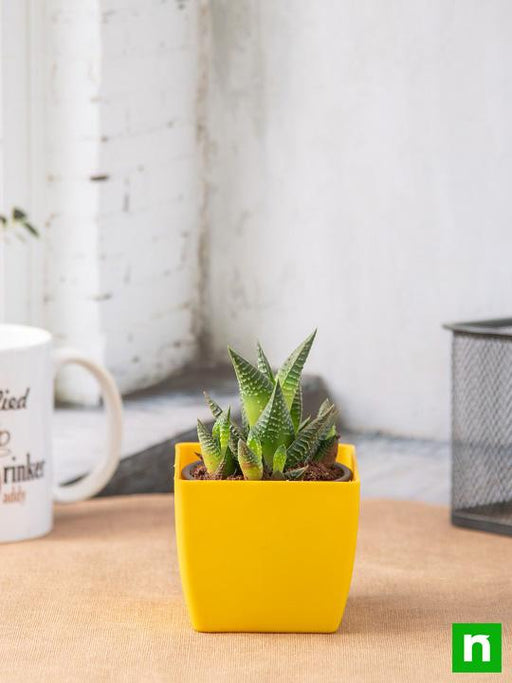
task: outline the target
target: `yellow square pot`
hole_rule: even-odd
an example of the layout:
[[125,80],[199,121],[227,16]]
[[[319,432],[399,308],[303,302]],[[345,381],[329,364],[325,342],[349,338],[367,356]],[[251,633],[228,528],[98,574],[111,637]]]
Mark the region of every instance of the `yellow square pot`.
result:
[[186,480],[181,477],[182,468],[196,460],[201,447],[195,443],[181,443],[176,446],[175,477],[175,511],[177,546],[183,590],[194,630],[207,632],[335,632],[341,622],[349,590],[355,553],[359,511],[360,484],[354,445],[339,445],[337,460],[352,469],[354,476],[351,482],[244,481],[230,480],[200,481]]

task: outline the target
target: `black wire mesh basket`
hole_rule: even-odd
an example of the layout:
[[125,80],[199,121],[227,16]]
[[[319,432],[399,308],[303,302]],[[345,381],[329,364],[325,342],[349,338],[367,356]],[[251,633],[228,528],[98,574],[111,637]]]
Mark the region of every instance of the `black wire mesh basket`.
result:
[[474,322],[448,324],[443,327],[453,332],[452,349],[452,521],[455,525],[512,535],[512,318]]

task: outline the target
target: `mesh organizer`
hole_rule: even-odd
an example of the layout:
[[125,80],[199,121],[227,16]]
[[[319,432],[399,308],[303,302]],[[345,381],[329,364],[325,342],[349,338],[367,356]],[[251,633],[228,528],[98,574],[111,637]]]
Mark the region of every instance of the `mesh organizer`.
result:
[[443,327],[453,332],[452,345],[452,488],[451,515],[453,524],[512,536],[512,318],[485,321],[447,324]]

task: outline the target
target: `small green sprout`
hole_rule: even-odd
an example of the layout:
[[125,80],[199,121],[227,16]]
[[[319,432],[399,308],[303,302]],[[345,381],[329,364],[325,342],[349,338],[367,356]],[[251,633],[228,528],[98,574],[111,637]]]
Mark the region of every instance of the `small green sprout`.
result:
[[24,241],[23,231],[25,231],[33,237],[37,238],[39,237],[39,233],[29,220],[25,211],[17,207],[13,207],[10,215],[0,214],[0,234],[3,233],[7,235],[11,233],[15,234],[18,238]]

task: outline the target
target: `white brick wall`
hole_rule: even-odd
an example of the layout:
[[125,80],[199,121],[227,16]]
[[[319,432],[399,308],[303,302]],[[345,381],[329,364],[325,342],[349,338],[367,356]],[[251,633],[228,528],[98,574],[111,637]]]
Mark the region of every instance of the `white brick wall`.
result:
[[[198,241],[201,198],[201,173],[196,132],[198,80],[198,2],[97,0],[84,3],[65,0],[47,0],[45,13],[47,92],[48,250],[45,304],[47,323],[62,343],[70,343],[89,351],[109,366],[124,392],[157,382],[191,358],[195,351],[194,324],[198,299]],[[63,374],[60,384],[61,395],[74,400],[95,400],[97,391],[80,372]]]
[[[97,257],[100,236],[98,218],[100,187],[89,178],[99,172],[100,111],[98,98],[102,73],[101,12],[99,0],[83,3],[47,0],[45,5],[44,28],[46,39],[45,51],[46,179],[47,190],[46,205],[48,216],[45,233],[46,244],[45,321],[61,344],[77,346],[102,361],[106,353],[97,296],[101,288],[101,268]],[[97,387],[80,371],[66,371],[59,377],[61,393],[67,398],[86,400],[97,398]]]

